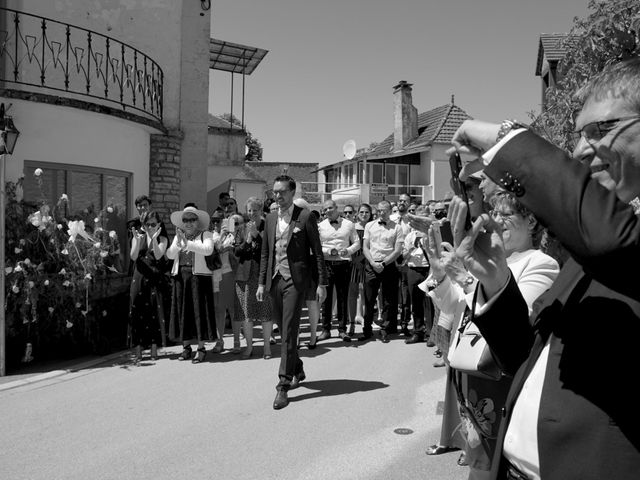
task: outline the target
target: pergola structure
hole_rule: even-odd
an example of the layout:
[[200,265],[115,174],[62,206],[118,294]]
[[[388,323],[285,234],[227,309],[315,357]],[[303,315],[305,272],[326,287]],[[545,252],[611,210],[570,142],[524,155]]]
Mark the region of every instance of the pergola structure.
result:
[[231,73],[231,116],[233,112],[234,74],[242,74],[242,113],[241,117],[242,129],[244,129],[244,111],[245,89],[245,79],[247,75],[251,75],[269,51],[258,48],[210,38],[210,69],[222,71],[226,71]]

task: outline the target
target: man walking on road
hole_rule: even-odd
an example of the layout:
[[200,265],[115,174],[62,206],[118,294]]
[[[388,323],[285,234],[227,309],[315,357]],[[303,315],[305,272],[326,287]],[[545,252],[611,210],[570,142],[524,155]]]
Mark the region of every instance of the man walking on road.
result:
[[303,368],[303,361],[298,357],[297,340],[302,306],[314,272],[313,260],[318,274],[317,300],[321,304],[326,296],[326,273],[316,219],[308,209],[304,209],[293,204],[296,187],[296,182],[288,175],[280,175],[275,180],[273,190],[279,210],[269,213],[266,218],[265,233],[262,245],[259,280],[256,296],[258,301],[263,301],[265,289],[271,296],[274,316],[280,331],[282,343],[277,394],[273,404],[274,409],[282,409],[288,405],[288,390],[295,387],[306,378]]

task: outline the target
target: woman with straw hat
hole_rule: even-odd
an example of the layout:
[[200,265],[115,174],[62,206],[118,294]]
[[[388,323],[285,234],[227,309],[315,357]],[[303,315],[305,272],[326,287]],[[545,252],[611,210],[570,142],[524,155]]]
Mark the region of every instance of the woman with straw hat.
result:
[[195,337],[198,343],[197,353],[191,363],[201,363],[206,358],[205,340],[213,338],[210,318],[214,318],[212,280],[212,272],[207,266],[205,257],[211,254],[214,248],[212,233],[208,231],[209,221],[208,213],[199,209],[193,204],[187,204],[184,209],[171,213],[171,222],[176,228],[176,234],[171,245],[167,250],[167,257],[174,260],[172,271],[172,295],[170,325],[170,334],[184,345],[179,360],[189,360],[192,356],[191,340]]

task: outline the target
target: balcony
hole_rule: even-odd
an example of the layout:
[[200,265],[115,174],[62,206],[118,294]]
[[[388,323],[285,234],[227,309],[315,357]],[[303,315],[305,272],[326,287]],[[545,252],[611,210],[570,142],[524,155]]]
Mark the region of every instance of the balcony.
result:
[[58,92],[62,92],[72,106],[114,115],[162,128],[163,112],[163,71],[155,61],[135,48],[110,37],[79,27],[35,15],[6,8],[0,8],[0,83],[3,97],[32,98],[36,94],[35,100],[60,104]]
[[311,205],[320,206],[324,202],[328,200],[333,200],[340,206],[348,204],[357,205],[361,203],[367,203],[374,204],[382,200],[397,202],[400,194],[409,192],[414,200],[423,203],[432,198],[433,185],[406,185],[396,184],[392,185],[366,184],[353,183],[348,185],[341,183],[311,182],[299,182],[301,187],[302,197],[306,199]]

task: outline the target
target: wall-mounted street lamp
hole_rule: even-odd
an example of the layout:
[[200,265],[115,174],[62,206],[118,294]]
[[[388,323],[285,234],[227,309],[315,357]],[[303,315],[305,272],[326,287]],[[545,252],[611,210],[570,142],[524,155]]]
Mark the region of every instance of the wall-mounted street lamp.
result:
[[203,11],[206,11],[210,9],[211,7],[211,0],[201,0],[201,7]]
[[5,311],[4,307],[5,303],[5,202],[6,189],[5,174],[6,155],[12,155],[20,133],[14,125],[12,117],[5,115],[5,106],[2,102],[0,105],[0,376],[6,376],[6,330]]

